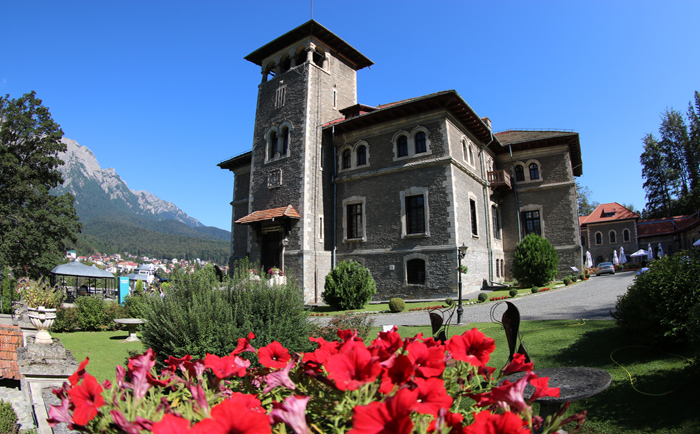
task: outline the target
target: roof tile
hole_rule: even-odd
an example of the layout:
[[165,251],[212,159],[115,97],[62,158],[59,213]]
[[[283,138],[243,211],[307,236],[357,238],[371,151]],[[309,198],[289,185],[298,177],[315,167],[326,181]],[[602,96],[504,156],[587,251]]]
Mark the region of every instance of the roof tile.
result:
[[285,207],[255,211],[252,213],[235,221],[238,224],[247,224],[261,221],[272,220],[273,218],[284,217],[300,219],[301,217],[291,204]]

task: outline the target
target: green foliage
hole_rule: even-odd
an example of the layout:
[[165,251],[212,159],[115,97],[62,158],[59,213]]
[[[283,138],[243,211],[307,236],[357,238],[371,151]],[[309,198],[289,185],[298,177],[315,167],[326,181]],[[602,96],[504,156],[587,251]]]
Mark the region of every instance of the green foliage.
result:
[[374,322],[373,318],[369,315],[362,315],[344,314],[342,315],[334,316],[326,326],[319,327],[313,334],[314,337],[321,337],[330,342],[339,340],[337,333],[340,330],[357,330],[358,336],[365,340],[368,338],[370,332]]
[[139,296],[137,295],[142,295],[144,290],[144,285],[142,280],[137,280],[133,290],[133,294]]
[[455,303],[454,299],[450,298],[446,298],[445,302],[446,306],[451,306]]
[[478,296],[478,301],[480,302],[484,302],[488,300],[488,295],[485,293],[480,293]]
[[563,282],[565,286],[567,286],[571,284],[571,280],[569,276],[567,276],[563,278]]
[[525,286],[541,286],[546,284],[556,276],[558,268],[559,258],[552,244],[546,239],[534,234],[530,234],[517,244],[514,252],[513,267],[514,277]]
[[578,277],[581,281],[585,280],[586,276],[585,277],[583,273],[580,273]]
[[133,318],[143,318],[145,314],[143,310],[147,308],[147,302],[146,298],[149,296],[132,294],[127,296],[124,301],[124,306],[126,310],[126,317]]
[[109,301],[105,301],[103,305],[104,309],[105,319],[104,328],[109,330],[113,330],[120,329],[122,326],[118,324],[113,321],[114,319],[123,318],[129,318],[128,311],[125,306],[123,306],[118,303]]
[[517,296],[518,294],[518,290],[516,289],[513,289],[509,290],[509,296],[512,298]]
[[66,247],[65,241],[74,242],[81,227],[73,206],[73,197],[69,194],[58,196],[49,194],[50,189],[64,183],[58,168],[62,163],[57,154],[66,150],[66,145],[60,141],[63,134],[58,124],[54,122],[49,111],[33,91],[17,99],[10,99],[8,95],[0,98],[0,176],[0,253],[0,267],[8,266],[33,278],[45,275],[61,260]]
[[58,307],[56,313],[56,318],[53,325],[51,329],[52,332],[71,332],[79,328],[78,316],[78,312],[77,308],[71,307],[70,308]]
[[531,293],[535,294],[539,292],[539,288],[537,286],[533,286],[531,289]]
[[12,434],[20,432],[17,425],[18,418],[10,402],[0,401],[0,434]]
[[572,275],[569,276],[569,277],[571,281],[572,282],[576,282],[578,278],[578,276],[574,274]]
[[148,321],[143,327],[142,340],[147,347],[153,348],[161,362],[170,355],[180,357],[189,354],[196,358],[202,358],[208,353],[222,356],[231,353],[236,347],[238,338],[246,337],[250,331],[255,333],[254,345],[259,348],[276,340],[293,352],[306,351],[314,347],[308,338],[314,329],[304,308],[302,290],[289,277],[286,285],[272,285],[269,279],[252,280],[247,270],[253,267],[245,260],[236,264],[232,278],[225,277],[223,282],[219,282],[213,267],[207,266],[192,274],[175,273],[164,298],[157,296],[143,296],[142,317]]
[[591,214],[600,204],[598,202],[591,200],[592,191],[588,187],[580,185],[577,179],[576,182],[576,187],[578,206],[578,216],[587,216]]
[[5,267],[2,280],[1,293],[1,298],[0,302],[2,310],[0,313],[7,314],[12,314],[12,304],[14,300],[19,298],[15,294],[15,290],[16,284],[10,276],[9,271],[7,267]]
[[91,296],[80,296],[75,301],[75,305],[77,310],[78,324],[81,330],[86,331],[95,331],[100,330],[106,323],[106,318],[104,307],[104,302],[102,298]]
[[616,309],[612,314],[619,326],[646,342],[657,343],[664,341],[687,343],[700,332],[695,316],[698,311],[700,302],[700,250],[694,250],[653,260],[648,271],[638,276],[625,294],[618,298]]
[[47,280],[42,278],[38,281],[37,281],[26,278],[20,281],[20,292],[22,300],[31,308],[37,308],[42,306],[48,309],[52,309],[60,306],[64,296],[63,292],[51,286]]
[[376,286],[374,280],[369,271],[359,263],[355,261],[344,262],[338,264],[326,277],[323,298],[328,305],[340,310],[357,309],[361,308],[372,299],[372,297],[376,292]]
[[391,312],[396,313],[401,312],[405,310],[405,303],[403,299],[401,298],[391,298],[389,302],[389,308]]

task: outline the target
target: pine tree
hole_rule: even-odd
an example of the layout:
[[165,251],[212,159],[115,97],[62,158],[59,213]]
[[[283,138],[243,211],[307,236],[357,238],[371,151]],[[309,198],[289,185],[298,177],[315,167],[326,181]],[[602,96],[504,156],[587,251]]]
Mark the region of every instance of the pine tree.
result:
[[644,147],[644,151],[640,157],[640,161],[642,165],[642,175],[645,180],[643,186],[646,192],[647,203],[646,205],[645,214],[663,216],[670,215],[672,203],[671,192],[673,189],[673,176],[666,161],[666,157],[660,145],[655,137],[651,134],[647,134],[643,139]]

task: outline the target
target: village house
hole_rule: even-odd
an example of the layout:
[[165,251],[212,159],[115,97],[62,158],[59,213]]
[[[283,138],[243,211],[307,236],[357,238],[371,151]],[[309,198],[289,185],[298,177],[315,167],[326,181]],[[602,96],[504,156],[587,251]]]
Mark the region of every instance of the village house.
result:
[[578,132],[568,131],[493,131],[490,118],[480,117],[456,91],[448,90],[375,107],[358,103],[356,72],[373,64],[368,58],[313,19],[249,54],[244,58],[261,68],[252,150],[222,162],[217,166],[233,172],[231,262],[247,256],[266,270],[275,266],[293,274],[303,287],[306,303],[320,302],[326,275],[339,261],[357,260],[370,270],[377,284],[378,297],[432,298],[453,295],[458,289],[458,246],[469,247],[462,263],[470,269],[462,277],[465,294],[510,279],[514,246],[530,232],[548,238],[560,256],[559,276],[571,273],[570,266],[583,266],[574,178],[583,174]]

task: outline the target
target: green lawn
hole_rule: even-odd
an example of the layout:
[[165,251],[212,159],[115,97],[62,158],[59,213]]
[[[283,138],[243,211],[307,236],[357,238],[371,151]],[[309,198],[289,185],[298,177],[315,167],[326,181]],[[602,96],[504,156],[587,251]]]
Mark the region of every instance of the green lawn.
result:
[[[671,351],[627,346],[628,339],[623,336],[612,321],[525,321],[521,326],[523,341],[537,368],[560,366],[583,366],[603,369],[611,373],[614,381],[608,390],[594,397],[572,404],[571,411],[588,410],[587,422],[581,430],[582,434],[635,434],[658,433],[666,434],[695,433],[700,432],[700,417],[693,404],[698,402],[693,387],[697,380],[689,378],[685,370],[687,353],[682,350]],[[91,360],[87,370],[99,380],[106,378],[113,379],[116,364],[124,364],[130,350],[143,350],[140,343],[123,343],[128,332],[96,332],[54,333],[75,356],[80,361],[89,356]],[[475,327],[496,340],[496,350],[491,357],[490,365],[499,368],[505,364],[507,357],[507,345],[500,325],[488,323],[477,323],[450,329],[450,336]],[[399,327],[399,333],[405,337],[422,333],[426,336],[430,335],[430,327]],[[374,335],[381,328],[373,328]]]

